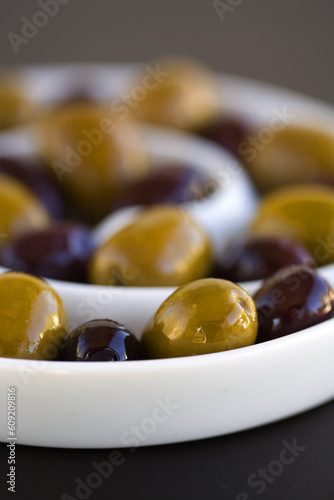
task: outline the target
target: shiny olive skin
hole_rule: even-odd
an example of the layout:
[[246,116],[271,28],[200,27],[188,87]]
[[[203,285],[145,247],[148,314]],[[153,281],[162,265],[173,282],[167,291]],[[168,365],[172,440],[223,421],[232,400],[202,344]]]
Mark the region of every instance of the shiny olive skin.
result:
[[240,146],[246,138],[248,131],[248,127],[242,120],[235,117],[226,117],[222,116],[215,122],[212,125],[201,131],[201,135],[203,135],[231,152],[234,156],[242,158],[242,156],[239,151]]
[[120,208],[133,205],[148,205],[164,203],[175,204],[180,204],[195,200],[203,197],[205,192],[205,187],[207,180],[205,176],[197,170],[185,165],[175,165],[165,165],[157,171],[154,171],[144,179],[127,187],[125,191],[120,197],[113,208]]
[[7,175],[0,173],[0,247],[17,237],[33,229],[42,228],[46,227],[50,223],[50,218],[46,209],[37,198],[30,189],[26,188],[23,183]]
[[162,358],[197,355],[229,350],[248,346],[254,344],[257,336],[257,314],[254,302],[246,291],[230,281],[211,278],[197,280],[179,287],[172,295],[165,300],[147,326],[142,337],[143,355],[148,358]]
[[[214,74],[209,70],[197,62],[183,58],[164,58],[157,61],[151,61],[149,65],[142,69],[132,83],[127,94],[133,95],[136,88],[141,87],[146,96],[137,101],[133,107],[132,102],[127,106],[132,109],[132,114],[137,118],[145,121],[193,131],[201,129],[216,119],[219,107],[219,87]],[[128,104],[125,99],[124,104]]]
[[43,204],[53,218],[60,219],[64,217],[65,213],[65,207],[64,202],[56,186],[46,174],[42,167],[37,160],[31,161],[20,158],[0,158],[0,172],[13,177],[24,183],[29,188],[30,188]]
[[64,348],[61,355],[61,359],[65,361],[116,361],[137,360],[142,359],[141,347],[139,342],[130,330],[123,325],[115,321],[107,319],[97,319],[89,321],[72,331]]
[[334,160],[334,134],[329,131],[324,131],[303,126],[278,124],[279,129],[271,130],[266,127],[251,131],[248,137],[240,148],[244,162],[257,188],[263,193],[281,186],[299,183],[329,182],[333,184],[334,178],[333,168]]
[[211,266],[211,247],[208,235],[204,229],[187,214],[185,210],[177,206],[161,205],[148,208],[139,213],[133,222],[112,236],[96,250],[91,260],[89,270],[90,282],[94,284],[128,286],[178,286],[189,281],[207,276]]
[[63,303],[58,295],[44,280],[28,274],[11,271],[0,275],[0,301],[1,305],[0,318],[1,327],[0,336],[0,356],[14,358],[47,360],[52,359],[57,359],[67,336],[67,315]]
[[14,240],[3,248],[0,255],[0,259],[1,265],[15,270],[49,278],[74,282],[86,282],[88,263],[95,247],[90,229],[86,226],[74,223],[64,222],[57,222],[44,229],[31,231]]
[[268,194],[262,198],[250,228],[251,234],[262,235],[268,235],[286,237],[298,241],[307,248],[319,266],[334,262],[334,238],[333,234],[334,220],[334,189],[329,187],[307,185],[297,185],[280,188]]
[[325,279],[318,275],[315,270],[302,266],[289,266],[278,271],[272,277],[265,281],[259,290],[255,293],[254,298],[258,314],[259,327],[257,341],[259,343],[281,337],[304,329],[334,317],[334,294],[332,289]]
[[243,282],[268,278],[278,270],[286,266],[297,264],[311,267],[315,267],[316,263],[309,251],[303,246],[292,240],[285,238],[270,236],[253,236],[236,241],[220,258],[215,267],[214,276],[216,277],[238,282]]
[[148,166],[147,156],[143,146],[144,142],[139,125],[129,118],[121,121],[120,115],[111,111],[109,106],[91,102],[82,102],[75,104],[57,107],[48,111],[40,120],[38,128],[41,146],[40,151],[41,156],[66,196],[76,207],[84,213],[87,221],[94,223],[109,213],[110,206],[120,192],[130,183],[140,179],[147,174]]

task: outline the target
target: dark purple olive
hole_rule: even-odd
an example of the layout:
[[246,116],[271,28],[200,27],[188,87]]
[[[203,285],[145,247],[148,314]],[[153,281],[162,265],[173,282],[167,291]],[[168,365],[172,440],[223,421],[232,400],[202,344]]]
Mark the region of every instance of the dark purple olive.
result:
[[91,231],[86,226],[67,222],[58,222],[44,229],[31,231],[10,243],[3,248],[0,258],[1,265],[19,271],[60,280],[79,282],[87,282],[87,270],[88,262],[94,250],[94,246],[92,238]]
[[90,91],[86,91],[83,89],[79,89],[73,91],[64,97],[61,101],[57,102],[57,106],[81,105],[82,103],[86,104],[87,103],[95,103],[96,101],[93,96],[88,92]]
[[281,269],[270,278],[264,282],[263,286],[253,295],[258,314],[258,332],[257,343],[274,339],[309,327],[334,317],[334,292],[328,283],[312,269],[302,266],[292,266]]
[[246,124],[242,120],[235,117],[222,117],[203,132],[201,134],[210,139],[221,146],[225,148],[238,158],[240,155],[238,149],[240,145],[247,137],[249,130]]
[[43,170],[41,165],[36,161],[24,159],[12,158],[0,158],[0,172],[13,176],[31,189],[44,205],[52,217],[56,219],[60,219],[64,216],[65,210],[64,203],[60,194],[54,184]]
[[86,104],[110,104],[113,98],[117,98],[116,94],[112,95],[110,88],[110,86],[106,86],[98,80],[84,78],[80,81],[75,79],[69,81],[61,88],[59,93],[53,96],[49,101],[49,105],[55,107],[79,105]]
[[133,205],[146,205],[166,203],[167,204],[181,204],[201,198],[206,194],[205,192],[207,181],[206,177],[196,169],[185,165],[167,165],[162,168],[152,173],[142,181],[130,185],[117,201],[115,208],[120,208]]
[[273,273],[286,266],[297,264],[311,267],[315,267],[316,264],[310,252],[302,245],[287,238],[266,236],[252,236],[245,239],[237,241],[223,254],[216,264],[214,273],[215,277],[226,279],[237,282],[244,281],[248,281],[269,278]]
[[118,322],[107,319],[98,319],[89,321],[72,331],[62,352],[61,359],[65,361],[116,361],[137,360],[142,358],[141,348],[139,342],[130,330]]
[[[85,104],[98,104],[99,102],[103,102],[104,97],[106,101],[106,96],[97,94],[97,89],[81,86],[75,86],[68,89],[60,95],[56,97],[50,101],[50,105],[54,107],[73,106]],[[110,95],[109,100],[110,102]]]

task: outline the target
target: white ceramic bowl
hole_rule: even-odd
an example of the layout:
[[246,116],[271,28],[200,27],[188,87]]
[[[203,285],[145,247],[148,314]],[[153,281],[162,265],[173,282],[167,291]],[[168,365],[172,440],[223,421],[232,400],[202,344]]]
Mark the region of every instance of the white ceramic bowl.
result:
[[[334,398],[334,365],[332,360],[334,348],[334,319],[318,325],[277,340],[232,351],[199,356],[173,359],[136,361],[123,363],[89,363],[32,361],[0,358],[0,398],[5,403],[8,387],[17,387],[17,443],[41,446],[91,448],[132,447],[190,440],[225,434],[269,423],[311,408]],[[145,322],[171,290],[142,288],[122,289],[50,281],[64,299],[72,326],[97,317],[111,317],[125,322],[139,333]],[[252,120],[264,123],[271,118],[275,108],[284,113],[284,105],[289,113],[298,115],[298,119],[325,124],[334,124],[334,110],[325,105],[290,92],[239,78],[221,75],[222,101],[228,111],[252,117]],[[223,163],[231,160],[230,156],[206,143],[170,132],[152,131],[152,142],[148,148],[154,156],[160,140],[159,155],[176,154],[175,158],[193,159],[200,163],[207,153],[210,157],[210,167],[219,157]],[[224,208],[224,195],[239,208],[243,207],[236,222],[242,226],[250,215],[254,202],[253,192],[244,180],[245,192],[238,183],[232,196],[234,182],[240,183],[241,176],[232,176],[216,207]],[[41,87],[39,95],[45,95],[57,86],[54,81],[72,73],[73,67],[25,70],[32,80],[36,77]],[[97,67],[74,67],[78,71],[87,71],[104,80],[112,76],[120,88],[133,71],[132,67]],[[206,224],[217,246],[220,242],[215,229],[217,221],[215,209],[210,215],[210,200],[206,208],[188,205],[189,209]],[[0,412],[0,439],[6,442],[8,435],[6,413]],[[31,143],[26,130],[17,131],[22,147],[28,151]],[[320,271],[334,284],[333,266],[328,266]],[[257,287],[258,283],[250,283],[244,286],[250,293]],[[166,136],[170,146],[163,146]],[[9,149],[11,137],[5,140]],[[222,214],[226,216],[226,204]]]

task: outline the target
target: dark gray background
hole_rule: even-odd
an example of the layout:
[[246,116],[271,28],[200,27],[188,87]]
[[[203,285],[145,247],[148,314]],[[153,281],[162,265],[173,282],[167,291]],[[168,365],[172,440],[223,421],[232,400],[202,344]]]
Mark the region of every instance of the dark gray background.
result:
[[[19,45],[19,51],[16,55],[7,37],[8,32],[21,33],[24,15],[31,20],[34,14],[41,8],[37,0],[0,0],[1,9],[0,24],[0,60],[2,65],[19,65],[23,63],[43,63],[69,61],[142,61],[162,55],[179,54],[196,57],[218,70],[251,77],[289,87],[334,103],[334,4],[333,0],[243,0],[220,20],[213,6],[213,0],[69,0],[67,4],[60,6],[59,12],[25,45]],[[235,5],[239,0],[222,0]]]

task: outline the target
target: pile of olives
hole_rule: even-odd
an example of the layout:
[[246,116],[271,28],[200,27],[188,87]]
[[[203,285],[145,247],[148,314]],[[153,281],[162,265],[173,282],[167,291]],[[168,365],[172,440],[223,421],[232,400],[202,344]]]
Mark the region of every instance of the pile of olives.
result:
[[[64,95],[64,99],[37,106],[28,99],[20,86],[7,78],[0,78],[0,128],[6,130],[25,123],[33,124],[40,147],[37,157],[0,157],[0,265],[13,270],[0,276],[1,311],[3,328],[0,337],[0,356],[34,359],[56,359],[66,361],[119,361],[197,355],[245,347],[296,332],[333,317],[334,294],[330,285],[317,272],[316,267],[334,262],[334,134],[304,126],[280,125],[269,137],[263,134],[263,127],[250,127],[246,118],[226,116],[219,109],[219,87],[213,74],[198,63],[181,59],[166,59],[137,73],[130,89],[145,89],[145,96],[131,101],[112,106],[88,91]],[[206,230],[188,214],[183,205],[207,195],[209,179],[190,165],[181,164],[151,165],[145,151],[142,125],[145,121],[175,127],[207,138],[226,148],[238,159],[258,190],[259,207],[247,232],[223,251],[213,247]],[[160,307],[143,332],[133,332],[113,319],[97,318],[68,332],[66,312],[60,298],[43,278],[111,286],[159,287],[170,286],[176,289]],[[97,245],[92,230],[101,220],[118,209],[134,205],[142,207],[131,222]],[[262,280],[252,298],[238,283]]]
[[109,318],[98,318],[87,322],[69,332],[65,308],[60,298],[50,285],[42,279],[26,273],[10,271],[0,275],[0,289],[2,328],[0,336],[0,356],[27,359],[74,361],[121,361],[166,358],[207,354],[246,347],[278,338],[309,327],[334,317],[334,293],[330,285],[311,268],[303,265],[294,265],[284,267],[266,280],[252,298],[242,287],[230,281],[217,278],[206,278],[194,280],[179,287],[164,301],[146,326],[139,341],[139,332],[133,332],[123,324]]

